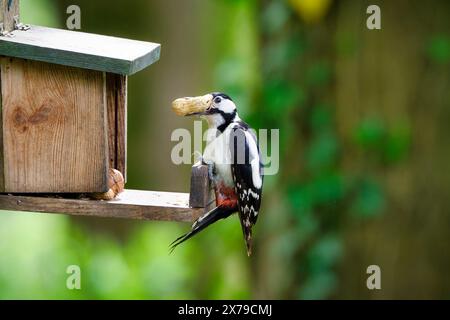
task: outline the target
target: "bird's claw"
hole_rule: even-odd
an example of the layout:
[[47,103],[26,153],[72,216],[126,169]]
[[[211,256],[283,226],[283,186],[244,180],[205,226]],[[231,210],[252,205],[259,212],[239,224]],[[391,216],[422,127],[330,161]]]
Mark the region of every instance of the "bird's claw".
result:
[[210,181],[214,181],[214,164],[212,163],[207,163],[208,169],[208,176]]
[[204,163],[203,159],[203,155],[198,151],[194,151],[193,155],[194,163],[199,163],[203,164]]
[[211,182],[212,181],[214,180],[214,163],[211,161],[205,160],[202,154],[198,151],[194,151],[193,155],[195,163],[196,164],[208,165],[208,176]]

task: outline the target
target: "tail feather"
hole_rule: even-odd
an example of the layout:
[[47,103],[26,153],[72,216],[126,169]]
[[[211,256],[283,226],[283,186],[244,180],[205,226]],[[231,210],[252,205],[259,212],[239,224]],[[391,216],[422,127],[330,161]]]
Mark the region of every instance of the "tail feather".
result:
[[244,239],[246,246],[248,258],[252,255],[252,226],[249,219],[248,218],[244,218],[242,214],[240,213],[239,215],[243,233]]
[[210,225],[214,223],[219,220],[226,218],[232,214],[236,210],[230,210],[229,208],[225,208],[220,206],[218,206],[196,220],[192,226],[192,230],[189,232],[181,236],[171,243],[170,248],[170,253],[172,253],[177,246],[178,246],[206,228]]
[[253,244],[252,237],[252,233],[251,229],[248,229],[248,231],[244,232],[245,240],[244,238],[245,242],[247,251],[248,258],[249,257],[252,255],[252,242]]

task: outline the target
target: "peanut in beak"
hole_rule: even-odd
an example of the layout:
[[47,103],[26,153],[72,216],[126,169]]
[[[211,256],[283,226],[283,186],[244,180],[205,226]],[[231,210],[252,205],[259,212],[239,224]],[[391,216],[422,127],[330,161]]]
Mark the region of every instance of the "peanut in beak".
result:
[[203,96],[195,97],[191,97],[179,98],[172,102],[172,109],[174,113],[180,116],[186,116],[204,113],[211,105],[213,96],[209,94]]

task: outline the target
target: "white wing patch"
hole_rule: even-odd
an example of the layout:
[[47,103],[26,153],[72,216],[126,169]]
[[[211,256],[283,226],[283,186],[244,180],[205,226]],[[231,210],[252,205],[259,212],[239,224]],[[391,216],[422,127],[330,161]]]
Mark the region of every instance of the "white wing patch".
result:
[[247,142],[249,147],[250,157],[252,160],[250,163],[252,170],[252,174],[253,184],[256,188],[261,189],[262,185],[262,179],[260,173],[260,161],[258,149],[255,141],[252,136],[249,132],[245,132]]

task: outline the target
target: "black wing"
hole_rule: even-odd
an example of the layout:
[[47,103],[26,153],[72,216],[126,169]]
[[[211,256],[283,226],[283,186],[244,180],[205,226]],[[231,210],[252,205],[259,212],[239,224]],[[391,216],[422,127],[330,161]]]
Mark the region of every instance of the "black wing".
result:
[[[239,216],[247,245],[248,252],[251,253],[251,228],[257,221],[261,203],[262,191],[262,168],[256,136],[252,132],[248,130],[248,126],[239,125],[232,129],[230,148],[232,153],[232,162],[231,167],[233,179],[235,183],[235,191],[238,197],[238,204]],[[260,176],[254,178],[255,174]]]

